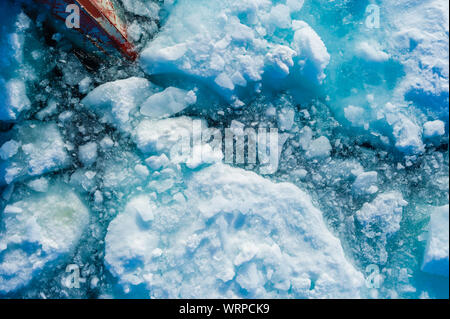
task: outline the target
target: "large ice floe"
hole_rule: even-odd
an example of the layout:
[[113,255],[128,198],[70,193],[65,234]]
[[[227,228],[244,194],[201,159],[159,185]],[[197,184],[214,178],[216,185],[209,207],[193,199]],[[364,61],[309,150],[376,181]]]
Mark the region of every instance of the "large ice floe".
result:
[[2,219],[2,226],[4,230],[0,236],[0,292],[7,293],[22,287],[30,282],[34,277],[38,276],[43,269],[53,263],[53,266],[60,259],[68,256],[74,249],[89,222],[89,212],[85,205],[80,201],[79,197],[68,188],[54,185],[50,188],[42,187],[43,181],[35,180],[31,185],[35,193],[27,194],[23,198],[10,202],[4,209]]
[[[47,298],[448,298],[448,126],[448,2],[444,0],[411,1],[287,0],[116,0],[117,8],[128,24],[128,33],[141,54],[136,62],[90,57],[66,38],[65,31],[55,29],[30,0],[1,0],[0,63],[0,297]],[[68,268],[79,270],[78,289],[67,285]]]
[[177,2],[160,33],[156,37],[142,52],[141,61],[144,68],[149,74],[156,74],[172,72],[192,76],[199,79],[228,99],[237,107],[243,106],[237,93],[243,88],[258,90],[258,85],[264,77],[269,81],[279,81],[289,75],[295,64],[310,81],[319,82],[325,77],[324,70],[329,63],[330,57],[322,40],[305,21],[291,21],[291,12],[296,12],[302,7],[301,1],[298,5],[274,4],[270,1],[254,1],[250,0],[240,1],[188,1],[182,0]]
[[[166,133],[178,131],[190,123],[189,118],[165,120],[153,124],[153,143],[139,144],[141,149],[154,155],[148,161],[158,179],[157,183],[151,182],[142,194],[131,197],[124,208],[110,225],[106,238],[106,264],[126,292],[131,294],[144,290],[148,296],[156,298],[247,297],[257,298],[280,297],[322,298],[333,297],[359,297],[364,278],[346,259],[339,240],[330,233],[323,220],[321,212],[313,205],[309,196],[291,183],[274,183],[251,172],[218,163],[194,172],[180,172],[176,165],[177,158],[172,158],[169,152],[174,143]],[[167,193],[171,194],[168,202],[156,200]]]

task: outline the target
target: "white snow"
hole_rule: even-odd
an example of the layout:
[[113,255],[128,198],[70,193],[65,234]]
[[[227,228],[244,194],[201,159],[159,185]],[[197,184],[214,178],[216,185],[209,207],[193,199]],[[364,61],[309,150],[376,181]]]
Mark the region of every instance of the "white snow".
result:
[[322,158],[329,157],[332,149],[332,147],[329,141],[325,136],[322,136],[318,138],[313,140],[312,140],[307,149],[305,154],[307,158],[311,159],[316,158]]
[[350,105],[344,109],[344,112],[345,118],[355,126],[363,126],[365,123],[365,115],[366,111],[362,108],[357,106]]
[[173,87],[169,87],[163,91],[155,94],[151,96],[141,105],[140,110],[141,114],[142,114],[153,119],[157,119],[170,116],[177,113],[181,111],[187,107],[195,103],[197,99],[194,91],[187,91],[183,90]]
[[85,106],[92,109],[106,122],[114,125],[125,132],[131,132],[132,115],[151,93],[152,84],[147,80],[143,78],[132,77],[130,78],[106,83],[99,86],[89,93],[82,101]]
[[369,172],[365,172],[358,175],[355,181],[352,186],[352,190],[353,190],[355,194],[359,195],[372,194],[376,193],[378,190],[377,184],[378,176],[377,172],[373,171]]
[[325,45],[319,35],[305,22],[295,20],[297,21],[293,21],[293,28],[295,31],[292,46],[294,50],[299,53],[300,59],[300,63],[305,72],[311,80],[321,82],[325,77],[324,71],[330,61],[330,56]]
[[377,43],[370,43],[365,41],[361,41],[363,42],[358,43],[356,49],[358,55],[368,61],[375,62],[383,62],[387,61],[390,57],[387,53],[382,51]]
[[32,176],[37,176],[66,167],[70,162],[65,146],[56,124],[52,123],[25,122],[13,128],[14,141],[20,142],[21,146],[14,155],[3,161],[0,161],[0,184],[9,184],[17,179]]
[[432,210],[431,217],[428,229],[428,236],[426,249],[422,265],[422,271],[429,273],[448,277],[449,273],[449,205],[435,207]]
[[18,151],[21,144],[14,140],[10,140],[6,142],[0,147],[0,157],[2,160],[6,160],[17,154]]
[[57,185],[44,194],[30,195],[19,201],[10,204],[1,215],[2,219],[2,230],[0,240],[0,293],[6,293],[11,292],[26,285],[33,277],[38,275],[45,266],[58,258],[71,252],[77,243],[89,221],[89,212],[80,200],[77,195],[65,186]]
[[2,101],[2,106],[0,109],[0,120],[5,121],[12,121],[17,120],[20,114],[24,111],[29,109],[31,105],[30,101],[27,96],[26,88],[25,84],[22,80],[18,79],[12,79],[5,83],[1,83],[4,82],[0,77],[0,97]]
[[286,183],[276,184],[253,173],[218,163],[197,172],[185,180],[186,186],[182,200],[164,204],[155,202],[146,194],[131,198],[125,209],[109,226],[106,241],[106,266],[117,277],[125,292],[138,286],[147,290],[152,298],[198,298],[241,297],[245,296],[257,298],[282,297],[314,297],[318,298],[337,297],[359,297],[364,278],[345,258],[340,242],[329,232],[324,223],[320,211],[313,207],[308,195],[293,185]]
[[400,228],[400,224],[403,214],[403,207],[408,204],[403,198],[402,194],[397,191],[392,191],[380,194],[370,203],[364,203],[363,207],[356,213],[356,217],[363,227],[363,231],[367,237],[371,238],[378,237],[386,238],[397,232]]
[[441,136],[445,134],[445,123],[439,120],[434,120],[436,121],[430,121],[425,123],[424,126],[424,136],[428,138],[436,137],[437,136]]
[[[330,59],[324,44],[318,35],[305,22],[297,21],[295,25],[291,20],[291,11],[299,11],[303,3],[273,4],[268,1],[243,0],[238,2],[211,0],[207,4],[203,1],[179,0],[173,8],[163,28],[142,52],[140,60],[143,67],[149,74],[180,73],[202,80],[231,102],[240,104],[236,92],[236,86],[248,86],[252,83],[261,81],[266,71],[270,73],[269,80],[285,77],[291,73],[295,60],[300,60],[303,75],[315,82],[324,80],[324,70]],[[288,47],[286,42],[274,37],[272,41],[270,35],[280,30],[285,30],[295,40]]]
[[97,156],[98,155],[97,150],[97,144],[94,142],[90,142],[79,146],[78,154],[79,156],[78,157],[82,164],[87,167],[90,166],[96,162]]

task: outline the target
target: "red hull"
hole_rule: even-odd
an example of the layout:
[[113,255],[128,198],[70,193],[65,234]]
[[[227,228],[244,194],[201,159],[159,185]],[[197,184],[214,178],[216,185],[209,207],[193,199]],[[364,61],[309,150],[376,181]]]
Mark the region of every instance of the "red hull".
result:
[[128,40],[126,26],[117,15],[115,8],[110,0],[34,0],[39,3],[45,5],[51,12],[54,17],[60,20],[65,21],[71,12],[66,9],[68,5],[73,4],[77,5],[80,10],[80,27],[75,29],[80,33],[91,43],[101,51],[107,54],[115,49],[131,60],[137,59],[137,54],[132,43]]

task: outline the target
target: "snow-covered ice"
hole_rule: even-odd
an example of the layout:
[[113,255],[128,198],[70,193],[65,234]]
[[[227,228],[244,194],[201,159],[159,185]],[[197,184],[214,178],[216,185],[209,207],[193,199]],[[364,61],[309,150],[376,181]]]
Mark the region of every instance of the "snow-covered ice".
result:
[[89,212],[87,208],[80,200],[78,196],[67,187],[54,185],[50,190],[27,196],[6,206],[2,214],[2,229],[4,229],[0,235],[0,292],[5,293],[11,292],[24,286],[50,264],[55,263],[61,258],[70,254],[77,244],[89,221]]
[[428,236],[426,249],[422,265],[422,270],[429,273],[448,277],[449,273],[449,205],[433,208],[432,211],[428,231]]
[[[149,195],[143,194],[131,199],[124,209],[110,225],[106,239],[106,264],[126,292],[133,294],[135,289],[144,288],[151,297],[161,298],[240,297],[250,297],[263,298],[279,296],[290,297],[358,297],[363,281],[362,275],[346,260],[339,241],[329,232],[318,209],[313,206],[308,195],[290,183],[276,184],[253,173],[219,163],[199,171],[186,181],[185,191],[174,196],[169,204],[156,203]],[[341,284],[341,280],[347,281],[345,287]]]
[[373,171],[371,172],[365,172],[357,176],[357,177],[354,183],[353,182],[352,188],[357,195],[368,194],[372,194],[377,192],[378,191],[377,182],[378,173]]
[[[256,1],[248,0],[236,2],[232,1],[192,1],[180,0],[172,10],[164,27],[154,40],[150,42],[141,55],[141,62],[149,74],[158,74],[172,72],[189,75],[199,79],[236,105],[240,105],[236,93],[239,87],[247,87],[262,80],[267,72],[267,80],[289,76],[296,62],[308,80],[321,81],[325,77],[324,70],[329,61],[330,57],[319,35],[305,21],[291,21],[291,9],[296,12],[300,6],[279,4],[275,5],[268,1]],[[286,30],[293,39],[291,44],[280,40],[269,40],[271,36],[280,30]]]
[[428,138],[439,136],[441,136],[445,134],[445,123],[439,120],[434,120],[436,121],[430,121],[425,123],[424,126],[424,136]]
[[[12,135],[12,139],[6,142],[1,146],[2,161],[0,161],[0,184],[9,184],[14,181],[32,176],[38,176],[45,173],[61,169],[69,165],[70,159],[67,153],[65,145],[57,126],[53,123],[24,122],[13,129]],[[18,144],[20,140],[20,147]]]

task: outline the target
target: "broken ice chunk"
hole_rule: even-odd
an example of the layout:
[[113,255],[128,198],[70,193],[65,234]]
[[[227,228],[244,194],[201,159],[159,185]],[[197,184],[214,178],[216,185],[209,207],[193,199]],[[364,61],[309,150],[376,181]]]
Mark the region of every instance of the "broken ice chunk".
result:
[[13,121],[17,120],[22,112],[30,108],[31,104],[27,96],[26,88],[25,84],[22,80],[16,79],[12,79],[6,82],[0,77],[0,99],[2,103],[0,107],[0,120],[5,121]]
[[378,187],[376,186],[377,182],[378,176],[377,172],[372,171],[370,172],[365,172],[358,175],[352,187],[353,192],[357,195],[373,194],[377,192],[378,191]]
[[95,163],[95,162],[97,158],[97,145],[95,142],[92,142],[79,146],[78,155],[79,153],[79,159],[83,164],[83,165],[87,167],[90,166]]
[[363,227],[363,231],[367,236],[372,238],[378,236],[384,237],[385,238],[397,232],[400,228],[400,223],[402,219],[403,207],[408,204],[403,198],[402,194],[397,191],[388,192],[380,194],[370,203],[364,203],[363,207],[356,213],[356,217]]
[[[185,139],[191,139],[193,124],[192,119],[188,117],[176,117],[178,118],[173,118],[156,121],[146,120],[142,121],[138,126],[136,130],[135,140],[139,149],[146,154],[157,153],[165,153],[170,158],[171,151],[175,146],[183,143]],[[187,146],[190,147],[190,141]]]
[[126,10],[137,15],[147,17],[154,20],[158,20],[159,18],[159,12],[160,8],[157,2],[141,0],[123,0],[123,5]]
[[170,162],[166,155],[164,154],[160,155],[162,156],[152,156],[146,159],[145,161],[148,166],[153,170],[155,171],[160,169],[165,166]]
[[435,207],[432,212],[428,230],[428,239],[422,266],[422,271],[429,273],[449,277],[449,205],[444,205],[446,206]]
[[290,107],[286,107],[282,109],[281,109],[279,113],[278,114],[278,128],[282,131],[290,131],[294,124],[295,114],[295,113],[294,109]]
[[422,129],[415,123],[405,115],[401,114],[391,114],[388,116],[392,119],[388,119],[389,122],[395,122],[392,124],[393,130],[393,134],[396,140],[395,146],[403,153],[407,155],[414,154],[421,154],[424,150],[424,146],[422,140]]
[[[219,0],[209,0],[207,6],[189,1],[177,1],[163,28],[141,53],[140,63],[147,74],[161,74],[174,73],[186,75],[203,81],[235,107],[240,106],[241,92],[240,87],[250,86],[254,82],[259,82],[264,78],[271,82],[277,82],[281,79],[286,79],[295,64],[295,59],[301,59],[300,63],[304,74],[315,82],[322,81],[325,77],[324,69],[328,64],[330,57],[322,40],[307,23],[297,21],[296,28],[292,28],[290,9],[296,10],[302,7],[302,1],[294,5],[292,0],[288,5],[266,1],[246,2],[229,3]],[[292,44],[287,45],[294,38]]]
[[88,76],[84,78],[78,83],[79,88],[79,92],[83,94],[86,94],[88,92],[92,82],[92,79]]
[[143,78],[132,77],[130,78],[106,83],[99,86],[90,92],[82,101],[85,106],[90,108],[96,112],[103,120],[114,125],[123,131],[128,132],[131,130],[132,114],[151,93],[152,84],[147,80]]
[[27,285],[33,277],[39,274],[46,265],[71,252],[77,243],[89,221],[89,214],[88,210],[75,193],[63,185],[56,185],[46,192],[29,195],[22,199],[9,205],[2,215],[2,224],[0,236],[0,293],[8,293]]
[[357,43],[356,50],[356,54],[363,59],[370,62],[385,62],[390,59],[389,54],[388,54],[380,49],[379,44],[375,42],[371,42],[364,41]]
[[380,194],[370,203],[365,203],[360,210],[356,212],[356,218],[361,226],[361,230],[365,237],[363,241],[369,249],[363,249],[364,257],[372,263],[385,264],[388,259],[387,243],[392,236],[400,230],[400,223],[403,217],[403,208],[408,204],[403,198],[402,194],[397,191],[392,191]]
[[52,100],[49,101],[47,106],[43,109],[39,111],[36,115],[36,117],[37,119],[42,121],[43,120],[47,117],[51,116],[57,112],[58,106],[58,102],[52,99]]
[[5,142],[0,148],[0,157],[2,160],[6,160],[17,154],[18,151],[20,146],[20,143],[19,143],[14,140],[12,140]]
[[103,186],[108,189],[129,189],[130,187],[142,184],[144,180],[141,175],[137,175],[135,170],[137,165],[143,165],[139,157],[133,153],[129,152],[118,152],[111,158],[102,162],[102,165],[104,165],[104,172],[102,178]]
[[56,124],[51,123],[26,122],[15,126],[12,133],[14,140],[21,144],[21,146],[14,155],[4,161],[0,161],[0,184],[8,184],[18,179],[30,176],[37,176],[66,167],[71,162],[67,154],[64,143]]
[[292,22],[292,24],[295,31],[291,47],[295,49],[300,57],[300,63],[303,73],[312,80],[321,83],[326,76],[324,72],[330,61],[330,56],[325,45],[320,37],[306,22],[296,20]]
[[76,187],[77,187],[80,192],[80,193],[85,192],[91,192],[95,189],[96,185],[96,181],[95,176],[96,176],[96,172],[83,169],[79,169],[72,174],[70,178],[70,184],[75,186]]
[[292,184],[286,183],[277,184],[254,173],[218,163],[188,175],[184,180],[185,189],[179,200],[166,203],[150,200],[151,192],[131,198],[125,208],[110,224],[107,232],[105,262],[108,269],[118,280],[118,284],[134,296],[162,298],[195,298],[244,297],[261,298],[282,297],[298,298],[359,297],[364,278],[345,258],[340,242],[328,230],[319,211],[312,204],[309,196]]
[[424,135],[426,138],[430,138],[444,135],[445,133],[445,123],[439,120],[435,120],[437,121],[430,121],[425,123],[424,126]]
[[194,91],[187,91],[183,90],[173,87],[169,87],[163,91],[155,94],[149,97],[142,105],[140,109],[140,113],[153,119],[158,119],[168,117],[181,111],[187,107],[195,103],[197,99],[196,95]]
[[307,158],[311,159],[316,158],[325,158],[330,156],[330,153],[332,149],[332,147],[329,141],[325,136],[321,136],[310,143],[305,154]]
[[30,188],[37,192],[45,193],[48,189],[48,181],[46,178],[42,177],[37,179],[32,180],[26,184],[30,187]]

